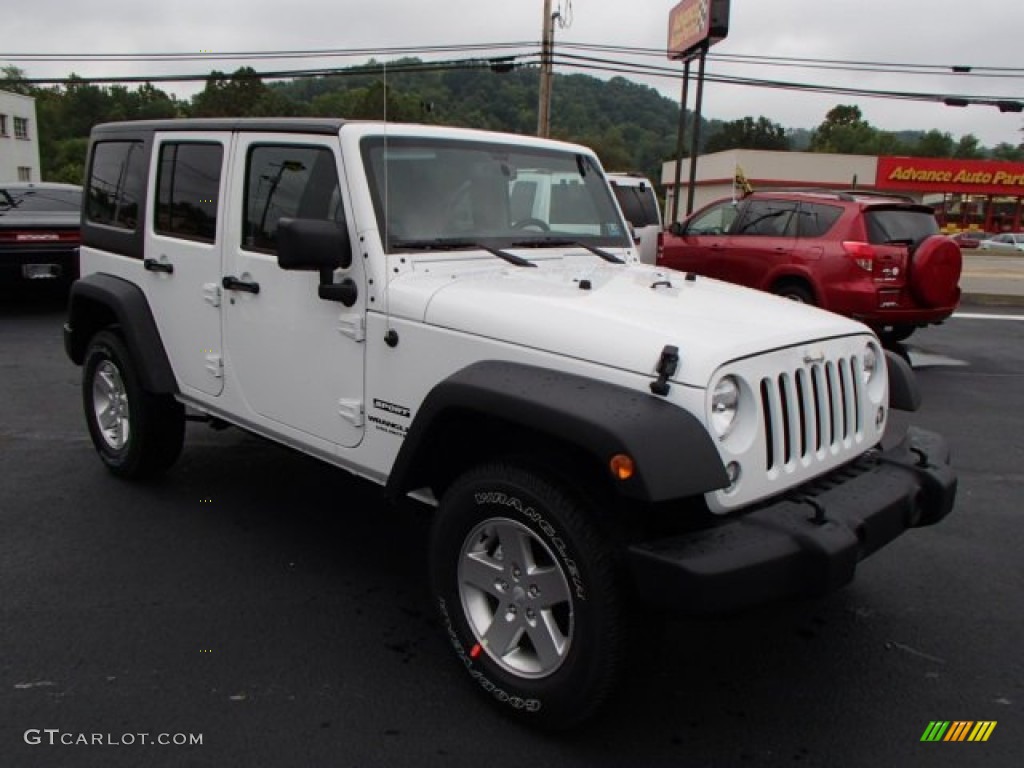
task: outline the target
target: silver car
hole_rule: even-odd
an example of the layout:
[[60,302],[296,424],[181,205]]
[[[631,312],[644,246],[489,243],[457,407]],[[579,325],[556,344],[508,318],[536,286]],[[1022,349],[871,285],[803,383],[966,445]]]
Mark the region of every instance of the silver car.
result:
[[1008,233],[1004,232],[993,236],[989,239],[980,242],[978,248],[983,251],[1004,252],[1008,253],[1015,252],[1024,252],[1024,233],[1020,232],[1012,233]]

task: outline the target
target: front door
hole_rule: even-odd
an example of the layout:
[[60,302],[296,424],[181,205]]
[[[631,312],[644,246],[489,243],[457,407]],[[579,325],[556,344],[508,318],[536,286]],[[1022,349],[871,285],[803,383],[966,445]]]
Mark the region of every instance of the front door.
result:
[[279,137],[240,133],[236,140],[232,170],[233,205],[223,283],[227,378],[254,422],[278,434],[314,446],[321,439],[321,450],[358,445],[363,436],[363,410],[365,285],[362,258],[355,258],[345,275],[356,283],[358,295],[353,307],[318,298],[319,274],[281,270],[276,259],[278,222],[284,217],[335,221],[352,236],[350,205],[338,172],[341,167],[337,138],[311,137],[284,141]]

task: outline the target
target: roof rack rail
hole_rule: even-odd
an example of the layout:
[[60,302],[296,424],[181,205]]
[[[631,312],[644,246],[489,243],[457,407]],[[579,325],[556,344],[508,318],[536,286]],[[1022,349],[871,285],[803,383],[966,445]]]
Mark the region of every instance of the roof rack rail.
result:
[[776,187],[756,187],[754,192],[773,192],[796,193],[830,194],[845,202],[853,202],[857,196],[864,197],[894,198],[904,200],[908,202],[916,202],[911,196],[895,192],[890,192],[857,188],[838,189],[826,187],[808,186],[798,186]]

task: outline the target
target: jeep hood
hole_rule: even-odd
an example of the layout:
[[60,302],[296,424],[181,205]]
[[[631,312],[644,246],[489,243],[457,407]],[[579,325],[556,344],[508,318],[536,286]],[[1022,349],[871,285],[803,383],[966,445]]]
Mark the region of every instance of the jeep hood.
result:
[[481,269],[477,260],[445,269],[436,264],[408,272],[390,282],[391,313],[420,322],[652,377],[663,348],[668,344],[679,348],[680,364],[673,381],[704,388],[715,370],[725,362],[809,341],[867,332],[863,325],[840,316],[757,291],[702,277],[687,280],[684,273],[641,265],[595,265],[596,256],[536,262],[537,268],[487,266]]

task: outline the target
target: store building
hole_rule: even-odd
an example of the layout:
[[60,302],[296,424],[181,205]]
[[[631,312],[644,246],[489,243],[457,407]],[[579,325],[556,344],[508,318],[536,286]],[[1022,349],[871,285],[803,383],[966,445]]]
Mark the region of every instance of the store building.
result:
[[[999,231],[1024,231],[1024,163],[983,160],[970,160],[750,150],[730,150],[697,157],[694,209],[721,198],[743,193],[736,183],[737,177],[744,178],[755,190],[772,187],[797,188],[863,189],[902,194],[934,207],[941,227],[951,233],[966,230]],[[666,221],[670,220],[675,176],[675,162],[663,164],[662,182],[666,191]],[[679,219],[685,216],[689,160],[682,165]]]
[[4,91],[0,91],[0,182],[21,181],[40,181],[40,157],[35,102],[33,97]]

